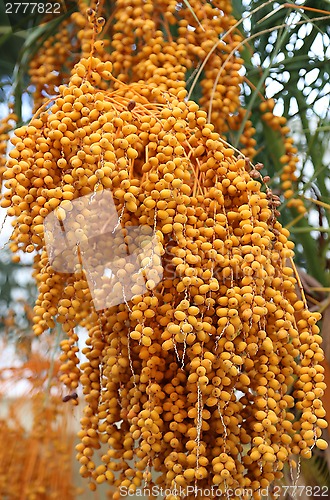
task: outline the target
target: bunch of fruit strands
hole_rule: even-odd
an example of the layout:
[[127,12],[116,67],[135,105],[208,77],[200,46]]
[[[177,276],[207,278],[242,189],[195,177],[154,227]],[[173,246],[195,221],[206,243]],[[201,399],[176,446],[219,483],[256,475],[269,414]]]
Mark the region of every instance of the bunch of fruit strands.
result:
[[276,116],[273,112],[275,105],[274,99],[268,99],[260,105],[261,117],[263,121],[265,121],[270,128],[279,133],[283,143],[283,154],[280,159],[280,161],[283,165],[283,169],[281,173],[281,187],[283,191],[284,198],[287,198],[287,207],[295,207],[300,214],[304,214],[307,210],[302,199],[297,197],[295,192],[297,185],[297,164],[299,161],[297,148],[294,144],[293,138],[289,135],[290,129],[284,116]]
[[[77,2],[78,12],[74,12],[59,25],[55,34],[42,41],[40,46],[31,59],[29,63],[28,73],[30,78],[31,92],[33,96],[33,114],[48,100],[50,96],[55,96],[59,86],[70,78],[70,73],[76,63],[83,57],[89,57],[96,33],[92,25],[85,14],[86,10],[86,4],[80,0]],[[109,56],[104,49],[106,43],[101,40],[95,43],[103,62],[108,60]],[[107,88],[103,81],[103,88]]]
[[[121,81],[128,83],[141,80],[147,83],[155,83],[161,90],[166,90],[175,95],[186,85],[187,72],[192,71],[191,79],[202,63],[206,77],[201,79],[202,96],[200,102],[201,108],[207,110],[212,107],[211,120],[217,131],[223,134],[230,130],[238,130],[245,112],[240,103],[240,87],[244,79],[239,73],[244,61],[234,52],[242,40],[241,35],[234,31],[236,20],[232,15],[232,4],[228,1],[205,3],[198,1],[190,3],[190,8],[184,4],[178,10],[176,2],[170,1],[161,2],[158,7],[152,2],[139,1],[128,7],[125,2],[116,2],[114,13],[115,23],[104,31],[102,37],[110,33],[110,46],[114,48],[108,59],[113,63],[113,74]],[[252,136],[255,131],[250,120],[247,120],[242,140],[244,146],[243,153],[252,158],[255,154],[255,141]],[[172,27],[178,25],[177,35],[173,34]],[[79,17],[83,23],[84,16]],[[213,92],[215,79],[217,83]],[[221,43],[218,36],[222,36]]]
[[2,176],[6,169],[6,155],[8,142],[10,138],[10,133],[16,126],[17,121],[17,117],[14,113],[10,113],[5,117],[0,120],[0,183],[2,184],[3,179]]
[[76,61],[73,55],[77,51],[77,47],[72,44],[72,35],[71,30],[76,26],[67,19],[60,25],[58,30],[55,34],[44,41],[42,45],[30,61],[29,66],[30,85],[34,87],[33,96],[33,112],[36,112],[39,108],[48,98],[48,96],[56,95],[56,90],[61,83],[70,77],[70,70]]
[[[96,51],[101,62],[112,61],[114,76],[124,82],[143,80],[148,83],[155,83],[160,88],[175,94],[185,87],[185,81],[188,71],[196,70],[203,64],[205,76],[201,81],[202,96],[198,104],[209,113],[216,130],[222,134],[238,129],[246,113],[240,104],[240,89],[243,79],[239,71],[245,62],[234,51],[239,49],[243,37],[234,30],[236,21],[232,14],[231,2],[202,3],[198,1],[191,3],[191,10],[184,4],[178,12],[176,2],[162,2],[158,7],[152,2],[141,1],[129,6],[124,2],[115,2],[113,6],[112,19],[103,31],[103,39],[96,40],[93,23],[96,19],[96,13],[91,9],[89,19],[85,15],[86,5],[79,2],[79,12],[75,12],[60,27],[60,31],[45,42],[31,60],[29,72],[34,87],[34,112],[51,95],[56,94],[56,89],[68,76],[68,72],[74,65],[79,57],[89,57],[91,51]],[[296,177],[297,153],[284,118],[273,116],[274,101],[271,99],[261,104],[262,118],[275,130],[279,130],[283,139],[284,151],[281,161],[284,165],[281,177],[285,197],[289,199],[288,206],[295,207],[301,213],[307,212],[302,200],[293,196]],[[254,134],[255,130],[251,121],[247,120],[240,141],[242,154],[252,159],[256,155]],[[97,75],[97,81],[90,80],[105,91],[108,85]],[[171,26],[179,25],[177,37],[172,33]],[[114,50],[107,52],[108,47]]]
[[[111,81],[111,64],[90,56],[76,66],[68,86],[62,86],[54,104],[47,111],[45,105],[29,125],[16,130],[6,173],[8,214],[17,216],[12,241],[12,250],[37,251],[35,276],[39,289],[35,313],[35,333],[39,335],[57,319],[69,336],[62,344],[63,380],[70,388],[82,383],[86,403],[77,450],[83,476],[90,478],[90,489],[103,482],[135,489],[144,481],[151,485],[151,468],[159,473],[158,484],[171,488],[194,484],[200,487],[219,486],[225,493],[228,487],[252,487],[255,499],[260,498],[259,490],[282,476],[282,468],[292,452],[308,458],[314,445],[322,449],[327,445],[319,436],[326,425],[321,399],[324,390],[321,339],[316,323],[320,315],[308,311],[304,300],[297,300],[295,269],[286,264],[293,258],[293,245],[288,239],[289,234],[276,219],[278,200],[268,188],[262,193],[261,175],[249,162],[225,146],[196,103],[184,100],[187,92],[183,89],[175,96],[144,84],[122,85],[114,92],[100,91],[87,80],[92,73]],[[98,313],[94,309],[84,270],[70,275],[59,274],[50,266],[44,246],[43,220],[54,209],[60,221],[66,220],[75,199],[105,189],[112,190],[122,227],[145,225],[153,228],[163,247],[162,259],[154,262],[164,268],[164,278],[157,288],[148,274],[147,291],[143,296],[138,284],[132,300]],[[84,353],[88,359],[78,367],[77,338],[72,329],[78,324],[86,327],[89,335]],[[96,452],[103,444],[109,445],[98,466]]]
[[[114,84],[114,88],[122,82],[130,83],[142,80],[147,83],[154,83],[163,90],[167,90],[172,94],[176,94],[185,86],[188,79],[188,72],[192,72],[189,81],[194,77],[196,71],[203,65],[205,75],[201,80],[202,97],[199,103],[207,112],[211,104],[211,121],[219,133],[224,134],[230,130],[238,130],[245,112],[240,103],[240,87],[244,79],[239,73],[244,61],[235,52],[243,38],[234,29],[236,21],[232,14],[232,2],[224,1],[208,3],[198,1],[190,3],[190,8],[184,3],[178,8],[178,3],[171,0],[158,2],[138,0],[129,5],[125,2],[117,1],[108,6],[108,1],[100,5],[93,1],[90,7],[97,6],[98,15],[105,15],[110,10],[111,14],[100,38],[93,28],[97,19],[95,11],[88,9],[89,17],[86,17],[86,5],[82,2],[78,2],[78,11],[74,13],[60,25],[58,32],[43,43],[30,61],[29,73],[33,87],[34,112],[51,96],[56,94],[56,89],[62,82],[67,81],[69,72],[80,58],[89,57],[91,51],[95,51],[102,62],[112,61],[113,67],[113,74],[120,82]],[[242,152],[251,158],[255,155],[254,129],[251,122],[247,120],[241,143],[243,147]],[[97,81],[90,81],[103,90],[107,90],[107,84],[97,76]],[[213,92],[215,79],[217,83]]]
[[[53,374],[51,381],[52,392],[50,396],[47,377],[50,372],[51,363],[39,355],[33,354],[28,361],[11,368],[4,368],[0,373],[1,396],[7,413],[0,418],[0,431],[1,439],[0,462],[1,466],[0,487],[1,498],[36,500],[50,499],[58,500],[64,497],[70,500],[75,498],[79,491],[73,484],[72,451],[74,436],[70,423],[70,408],[62,405],[61,394],[62,390],[57,377],[59,366],[58,362],[54,363]],[[25,380],[26,388],[26,394],[16,396],[17,384],[21,380]],[[7,398],[10,394],[15,394],[15,398]]]

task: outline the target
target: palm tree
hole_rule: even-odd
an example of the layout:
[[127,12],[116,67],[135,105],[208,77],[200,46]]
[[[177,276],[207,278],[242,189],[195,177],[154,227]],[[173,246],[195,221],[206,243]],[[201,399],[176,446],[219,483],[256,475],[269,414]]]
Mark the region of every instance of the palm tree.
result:
[[[300,284],[311,308],[322,312],[324,316],[322,327],[326,357],[324,364],[328,384],[330,388],[330,351],[327,321],[330,317],[330,254],[329,235],[330,231],[329,160],[329,143],[330,118],[329,111],[330,91],[329,80],[330,76],[329,47],[330,30],[329,17],[329,1],[323,0],[294,2],[251,0],[232,0],[233,17],[238,21],[233,28],[241,40],[235,47],[242,57],[240,106],[244,111],[239,117],[238,126],[224,128],[223,135],[230,144],[239,149],[248,147],[241,136],[247,128],[254,129],[256,155],[252,161],[266,166],[264,174],[270,177],[269,185],[274,193],[280,196],[282,202],[279,208],[281,224],[289,228],[296,247],[296,263],[299,269]],[[8,82],[12,87],[14,109],[21,123],[27,112],[22,112],[24,99],[32,99],[34,89],[30,86],[27,66],[49,39],[58,33],[59,27],[66,22],[74,8],[70,5],[71,10],[45,24],[38,24],[40,19],[33,15],[28,21],[32,27],[24,32],[11,30],[0,11],[0,44],[4,57],[0,71],[0,97],[4,103],[8,97]],[[316,452],[311,461],[301,464],[304,483],[330,487],[330,476],[327,453]],[[206,73],[206,59],[202,60],[186,74],[187,88],[194,99],[203,103],[203,83]],[[222,65],[215,74],[214,87],[211,91],[207,107],[209,117],[213,117],[217,82],[226,71],[226,66],[231,60],[231,54],[222,57]],[[194,11],[194,3],[185,0],[176,7],[187,10],[192,24],[200,23],[199,13]],[[0,270],[9,284],[5,299],[10,302],[10,287],[14,286],[14,269],[12,265]],[[172,24],[168,36],[177,37],[178,26]],[[293,168],[285,170],[288,155],[297,159],[291,162]],[[111,20],[112,2],[105,2],[105,9]],[[291,136],[297,149],[293,149]],[[326,399],[330,400],[330,394],[326,392]],[[220,37],[226,39],[226,31]],[[77,41],[73,36],[72,45]]]

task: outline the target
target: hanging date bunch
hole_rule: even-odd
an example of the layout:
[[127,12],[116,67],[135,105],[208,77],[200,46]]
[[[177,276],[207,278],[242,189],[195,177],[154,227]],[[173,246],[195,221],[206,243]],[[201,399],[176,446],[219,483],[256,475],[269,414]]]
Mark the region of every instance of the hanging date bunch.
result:
[[[41,106],[29,124],[16,129],[4,176],[6,191],[1,203],[15,219],[10,246],[13,251],[35,252],[34,275],[39,292],[34,311],[34,330],[37,336],[60,322],[67,337],[61,342],[62,382],[73,392],[81,385],[85,401],[77,452],[81,475],[88,480],[92,491],[101,483],[112,485],[112,499],[119,499],[122,488],[132,492],[146,484],[182,492],[190,485],[206,490],[215,489],[210,498],[226,497],[229,488],[251,488],[254,500],[261,498],[261,490],[282,477],[284,465],[295,455],[309,459],[314,446],[324,450],[327,444],[320,436],[327,425],[322,400],[325,388],[317,313],[309,311],[293,261],[294,246],[278,219],[279,198],[268,188],[269,177],[261,175],[262,164],[252,165],[247,157],[227,146],[198,104],[188,99],[184,81],[179,69],[170,88],[151,78],[128,83],[118,74],[118,62],[126,72],[125,57],[115,63],[103,58],[103,42],[95,38],[106,22],[89,8],[87,28],[92,34],[88,53],[74,66],[68,85],[60,85],[58,95]],[[91,212],[91,203],[106,192],[112,195],[118,222],[107,234],[113,239],[111,251],[121,246],[120,232],[126,245],[144,244],[143,235],[150,233],[158,239],[157,249],[141,262],[141,279],[134,280],[129,298],[123,286],[122,299],[109,307],[95,308],[95,300],[112,294],[102,277],[100,291],[91,290],[89,271],[73,251],[76,246],[88,249],[88,240],[98,221]],[[69,267],[58,272],[53,256],[46,249],[45,221],[51,214],[65,233],[68,247],[63,256]],[[120,261],[111,273],[117,284],[133,274],[132,262]],[[97,272],[109,249],[93,245],[89,263]],[[89,336],[82,351],[87,361],[79,362],[77,325],[85,327]],[[166,500],[193,499],[195,494],[168,494]],[[132,242],[129,230],[139,228],[142,238]],[[100,205],[100,221],[110,207]],[[137,6],[134,11],[137,20],[141,14]],[[140,24],[141,33],[149,23]],[[79,215],[71,216],[79,206]],[[70,269],[70,255],[75,267]]]
[[[204,110],[213,109],[210,117],[217,131],[224,135],[230,130],[238,130],[245,111],[240,102],[240,87],[244,79],[239,73],[244,61],[235,50],[242,41],[242,37],[234,28],[237,23],[232,13],[231,1],[224,1],[208,3],[199,1],[177,3],[170,0],[156,2],[140,0],[129,3],[120,1],[108,2],[90,2],[90,7],[96,8],[98,15],[109,19],[100,38],[97,42],[98,56],[102,62],[111,61],[113,65],[113,75],[121,82],[130,83],[142,80],[148,83],[155,83],[163,90],[167,90],[174,94],[184,85],[189,89],[197,71],[203,66],[203,74],[201,78],[201,98],[199,103]],[[92,48],[95,34],[85,15],[86,5],[82,2],[77,2],[77,11],[68,16],[60,25],[58,31],[41,44],[30,62],[29,71],[35,111],[51,96],[56,94],[56,87],[66,80],[70,71],[80,58],[88,57]],[[247,120],[241,144],[245,154],[251,157],[255,154],[252,122]],[[223,70],[219,75],[219,70],[223,65]],[[103,90],[107,86],[101,83]],[[114,83],[114,88],[121,83]]]
[[[91,2],[89,6],[97,8],[98,13],[108,19],[101,38],[97,42],[98,56],[102,62],[110,61],[113,65],[113,75],[121,82],[131,83],[142,80],[148,83],[156,83],[158,87],[176,94],[184,85],[191,95],[194,91],[197,80],[200,88],[198,103],[208,114],[208,119],[224,139],[229,135],[238,133],[243,119],[246,123],[239,139],[239,146],[243,154],[252,159],[256,154],[255,129],[240,99],[243,76],[244,62],[239,53],[245,42],[237,28],[239,24],[232,13],[231,1],[207,2],[196,1],[179,3],[168,0],[156,3],[149,0],[139,0],[128,4],[124,2]],[[51,33],[50,37],[40,45],[29,64],[29,72],[34,112],[51,96],[56,95],[56,89],[63,81],[67,81],[70,71],[80,58],[88,57],[95,41],[95,35],[85,15],[86,5],[82,2],[77,2],[77,11],[66,17],[55,34]],[[295,193],[297,178],[295,174],[298,159],[286,126],[273,112],[273,107],[267,108],[267,102],[261,102],[261,108],[267,110],[265,121],[284,137],[285,153],[281,159],[283,165],[283,189],[291,207],[295,207],[303,214],[306,210],[303,203]],[[106,89],[106,82],[100,82],[102,89]]]
[[[41,44],[29,64],[29,72],[35,112],[51,96],[56,95],[57,87],[68,79],[71,70],[80,58],[86,58],[95,47],[102,62],[111,62],[113,66],[112,73],[119,80],[113,84],[115,89],[122,82],[129,83],[143,81],[156,84],[159,88],[175,95],[184,86],[194,96],[197,83],[200,88],[197,101],[200,107],[208,113],[208,119],[215,127],[215,131],[228,140],[228,135],[237,134],[244,119],[245,124],[239,138],[239,146],[242,153],[252,159],[256,154],[255,128],[241,101],[241,89],[243,82],[250,84],[244,77],[244,61],[240,54],[245,41],[238,29],[240,24],[233,15],[232,2],[227,0],[207,2],[194,1],[177,3],[171,0],[166,0],[156,3],[149,0],[137,0],[133,2],[99,2],[92,0],[89,6],[98,10],[98,15],[108,19],[101,36],[96,34],[97,41],[95,46],[95,34],[85,15],[86,7],[85,2],[77,1],[77,9],[60,24],[58,31]],[[302,200],[296,196],[296,178],[297,153],[284,118],[275,116],[273,112],[274,104],[262,99],[261,104],[262,119],[282,137],[285,151],[281,159],[283,165],[282,182],[288,204],[303,214],[306,210]],[[106,90],[107,82],[99,81],[100,88]]]

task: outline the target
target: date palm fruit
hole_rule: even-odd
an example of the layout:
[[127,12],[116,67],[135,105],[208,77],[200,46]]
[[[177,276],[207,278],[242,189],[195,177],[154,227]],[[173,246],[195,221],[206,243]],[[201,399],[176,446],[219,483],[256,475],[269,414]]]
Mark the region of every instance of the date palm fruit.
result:
[[[16,129],[4,179],[8,191],[3,196],[10,215],[16,215],[11,243],[12,250],[35,251],[34,275],[39,291],[34,312],[34,330],[37,335],[59,322],[67,336],[62,343],[62,381],[73,391],[80,383],[85,399],[77,452],[81,475],[89,480],[91,490],[105,481],[116,488],[111,498],[118,499],[121,486],[133,491],[144,483],[152,484],[152,471],[157,473],[156,483],[165,488],[179,489],[191,484],[203,489],[214,485],[226,495],[227,488],[252,488],[255,500],[261,498],[261,490],[283,476],[283,468],[293,454],[309,459],[314,445],[323,450],[327,444],[320,437],[326,422],[322,402],[325,386],[321,340],[317,323],[321,315],[308,310],[294,266],[294,246],[278,219],[279,200],[260,173],[261,165],[253,166],[248,158],[227,146],[197,103],[188,99],[183,81],[169,88],[156,81],[123,82],[111,73],[131,58],[127,54],[112,63],[96,57],[96,43],[84,48],[93,53],[76,63],[68,85],[60,85],[58,96],[40,108],[28,125]],[[66,221],[74,200],[107,189],[112,193],[121,226],[149,226],[158,237],[164,251],[156,264],[164,269],[163,279],[156,287],[152,277],[143,295],[137,282],[133,299],[101,311],[95,310],[84,269],[77,267],[75,274],[57,273],[49,261],[44,242],[44,219],[55,210],[59,221]],[[87,359],[79,364],[78,325],[86,328],[89,335],[82,353]],[[88,15],[95,34],[103,23],[91,10]],[[103,256],[95,252],[95,266]],[[139,7],[131,12],[139,19]],[[131,46],[124,41],[118,50]],[[122,274],[131,270],[123,266]]]

